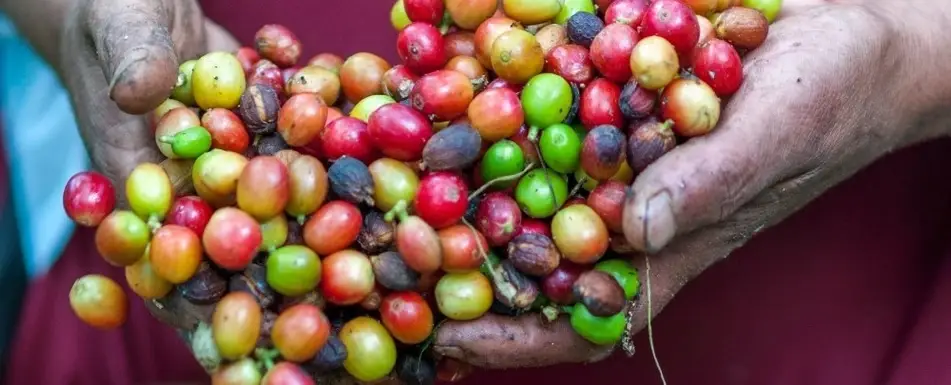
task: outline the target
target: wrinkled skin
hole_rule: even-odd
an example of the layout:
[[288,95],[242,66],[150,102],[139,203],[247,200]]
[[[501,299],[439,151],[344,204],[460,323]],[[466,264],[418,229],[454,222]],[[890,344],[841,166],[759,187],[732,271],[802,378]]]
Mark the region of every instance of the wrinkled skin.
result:
[[179,62],[199,57],[203,53],[215,50],[232,51],[238,47],[236,40],[221,28],[204,17],[195,0],[85,0],[75,2],[75,7],[67,15],[66,30],[60,43],[60,74],[71,95],[80,130],[93,163],[100,171],[115,181],[122,181],[137,163],[162,160],[145,118],[139,115],[151,111],[167,98],[176,82]]
[[[782,19],[772,26],[767,43],[744,58],[746,81],[727,106],[719,126],[710,136],[694,139],[670,152],[638,176],[627,198],[624,216],[624,233],[633,246],[650,254],[651,315],[657,315],[686,283],[748,241],[753,235],[783,220],[826,190],[892,150],[948,133],[947,128],[932,120],[930,100],[949,100],[949,87],[937,87],[939,75],[921,65],[911,75],[906,50],[921,50],[920,57],[938,57],[940,44],[917,41],[906,31],[895,31],[885,17],[860,6],[828,3],[820,0],[787,0]],[[80,126],[95,165],[113,180],[122,180],[138,162],[161,159],[143,118],[135,115],[150,111],[166,98],[175,80],[177,63],[210,50],[232,50],[236,44],[223,30],[204,19],[195,1],[188,0],[86,0],[71,14],[61,51],[64,80],[72,94]],[[536,314],[513,318],[489,315],[474,321],[443,323],[437,333],[434,352],[488,368],[530,367],[603,360],[614,348],[593,346],[574,333],[564,317],[551,326],[542,326]],[[181,330],[191,330],[199,320],[209,320],[213,306],[194,306],[173,293],[168,299],[146,302],[155,317]],[[647,325],[647,296],[642,294],[632,306],[631,328],[635,333]],[[350,378],[327,378],[320,383],[357,383]],[[633,259],[643,275],[646,258]],[[912,87],[931,87],[913,97]],[[940,37],[940,31],[915,31]]]

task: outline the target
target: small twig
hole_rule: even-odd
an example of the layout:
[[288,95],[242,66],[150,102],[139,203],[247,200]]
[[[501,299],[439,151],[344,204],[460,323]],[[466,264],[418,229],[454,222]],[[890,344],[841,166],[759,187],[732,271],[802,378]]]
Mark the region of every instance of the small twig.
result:
[[588,178],[587,176],[582,176],[577,182],[570,193],[569,196],[570,197],[576,196],[585,183],[587,182]]
[[539,147],[536,141],[531,141],[537,154],[545,175],[547,184],[551,195],[551,200],[553,204],[554,209],[556,210],[560,207],[557,201],[557,199],[546,164],[543,158]]
[[656,367],[661,380],[662,384],[667,385],[664,373],[657,355],[654,342],[652,324],[652,312],[651,279],[651,270],[649,257],[645,255],[646,284],[647,286],[646,290],[647,300],[647,327],[650,350]]
[[534,163],[530,162],[519,172],[515,174],[499,177],[491,180],[485,183],[476,190],[471,193],[468,198],[470,201],[481,194],[487,189],[493,185],[503,182],[507,181],[516,180],[520,178],[524,175],[534,167]]

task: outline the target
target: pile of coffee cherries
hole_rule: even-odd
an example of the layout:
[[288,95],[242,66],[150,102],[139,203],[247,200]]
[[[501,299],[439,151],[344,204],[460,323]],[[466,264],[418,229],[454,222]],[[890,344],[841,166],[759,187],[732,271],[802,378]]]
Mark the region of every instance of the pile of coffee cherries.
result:
[[[617,344],[625,330],[625,305],[639,293],[638,273],[623,255],[633,251],[622,236],[623,199],[634,176],[683,141],[711,132],[719,120],[722,100],[737,92],[743,81],[741,55],[761,45],[779,8],[779,0],[501,0],[399,0],[391,10],[401,64],[393,65],[369,52],[343,58],[324,52],[298,67],[302,46],[291,30],[267,24],[255,35],[255,45],[233,53],[213,52],[181,64],[178,83],[168,100],[151,114],[156,144],[166,161],[137,165],[124,184],[129,209],[116,209],[116,190],[107,178],[92,171],[76,174],[63,193],[66,212],[79,225],[96,228],[95,244],[107,263],[125,268],[128,285],[137,296],[160,303],[174,295],[199,305],[214,305],[213,315],[192,332],[193,347],[217,384],[274,384],[291,379],[312,383],[315,377],[341,368],[360,381],[375,381],[396,370],[408,384],[458,378],[468,370],[458,362],[436,361],[425,351],[440,320],[473,320],[488,312],[513,316],[534,311],[549,322],[566,313],[575,331],[594,344]],[[121,286],[102,275],[80,277],[70,293],[71,305],[80,319],[96,327],[113,328],[124,324],[128,304]]]

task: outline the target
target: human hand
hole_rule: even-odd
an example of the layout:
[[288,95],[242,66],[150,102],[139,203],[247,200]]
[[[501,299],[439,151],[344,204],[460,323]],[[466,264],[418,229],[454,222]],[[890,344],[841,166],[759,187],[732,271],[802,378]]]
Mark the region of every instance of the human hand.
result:
[[[624,232],[629,243],[651,256],[634,260],[646,285],[630,308],[629,328],[636,333],[647,325],[649,317],[658,314],[685,284],[750,239],[755,234],[784,219],[833,186],[890,151],[938,135],[937,131],[916,126],[934,105],[925,100],[948,100],[947,86],[937,95],[922,84],[942,84],[936,70],[929,72],[920,60],[938,51],[935,45],[923,44],[911,36],[910,28],[899,28],[872,4],[816,5],[822,1],[787,2],[782,20],[772,25],[766,43],[745,58],[745,85],[729,102],[717,129],[708,136],[693,139],[669,152],[638,176],[629,193],[624,208]],[[534,314],[515,319],[487,316],[472,322],[448,322],[438,330],[435,352],[488,368],[510,368],[594,361],[607,356],[613,347],[598,347],[576,336],[563,316],[553,328],[542,327]],[[915,68],[907,64],[909,49],[921,50],[910,55],[918,60]]]
[[75,2],[73,11],[68,12],[64,33],[60,42],[60,62],[56,66],[71,96],[74,110],[81,134],[94,166],[120,186],[132,169],[141,162],[159,162],[162,157],[155,145],[145,114],[153,110],[168,98],[177,80],[179,63],[210,51],[234,51],[238,46],[237,41],[219,26],[204,17],[196,0],[85,0]]

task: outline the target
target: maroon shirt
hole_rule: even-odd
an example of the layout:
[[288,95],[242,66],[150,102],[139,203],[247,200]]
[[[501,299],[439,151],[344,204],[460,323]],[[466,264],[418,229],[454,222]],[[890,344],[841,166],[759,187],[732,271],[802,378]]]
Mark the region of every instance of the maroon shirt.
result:
[[[951,165],[951,139],[898,152],[880,161],[815,201],[801,212],[759,236],[686,287],[654,324],[657,352],[670,384],[777,385],[914,385],[951,383],[951,332],[951,228],[951,179],[939,165]],[[91,231],[79,230],[52,272],[31,285],[12,354],[6,385],[62,384],[83,385],[143,384],[189,380],[208,381],[174,333],[151,318],[142,305],[134,300],[128,323],[119,331],[101,332],[82,325],[70,311],[66,294],[75,278],[95,271],[123,280],[122,271],[102,263],[95,250]],[[374,52],[394,61],[395,34],[388,22],[389,1],[234,0],[205,2],[206,12],[247,44],[262,23],[282,23],[298,33],[306,49],[302,61],[319,52],[332,52],[344,56],[360,51]],[[615,357],[597,364],[474,374],[465,384],[602,383],[661,384],[648,351],[645,332],[637,340],[638,354],[633,358]]]

